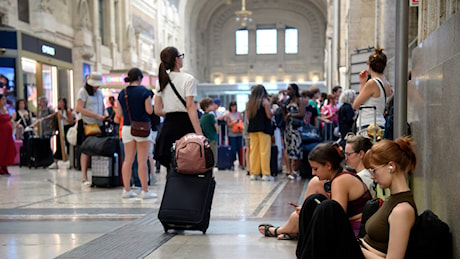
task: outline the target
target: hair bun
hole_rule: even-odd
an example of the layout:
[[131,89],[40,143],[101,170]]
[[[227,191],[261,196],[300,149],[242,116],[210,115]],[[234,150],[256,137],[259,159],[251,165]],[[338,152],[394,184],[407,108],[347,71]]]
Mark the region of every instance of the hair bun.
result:
[[129,83],[127,82],[131,82],[130,81],[129,77],[125,77],[124,80],[124,82]]

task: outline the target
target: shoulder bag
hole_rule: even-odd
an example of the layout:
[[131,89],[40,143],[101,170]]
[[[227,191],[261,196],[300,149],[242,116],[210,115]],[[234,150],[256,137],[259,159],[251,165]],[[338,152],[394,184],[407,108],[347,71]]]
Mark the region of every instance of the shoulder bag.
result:
[[150,134],[151,126],[150,122],[134,121],[131,119],[131,115],[129,107],[128,98],[127,88],[125,88],[125,98],[127,110],[130,122],[131,130],[131,134],[132,136],[141,137],[148,137]]

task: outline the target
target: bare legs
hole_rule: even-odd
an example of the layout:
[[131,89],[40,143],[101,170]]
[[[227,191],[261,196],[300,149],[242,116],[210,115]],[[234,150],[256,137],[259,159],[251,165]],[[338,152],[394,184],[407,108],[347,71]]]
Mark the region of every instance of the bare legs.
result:
[[137,149],[138,173],[142,188],[143,192],[148,192],[148,172],[147,161],[149,153],[150,143],[149,141],[139,142],[132,141],[124,144],[125,156],[122,167],[123,184],[124,184],[125,191],[129,192],[131,190],[130,183],[132,172],[132,165],[134,161],[134,157]]
[[[278,227],[277,232],[278,238],[282,238],[283,234],[287,234],[292,237],[297,237],[299,230],[299,215],[301,207],[302,206],[298,206],[294,212],[292,212],[287,221],[283,226]],[[318,177],[314,176],[309,182],[307,188],[304,198],[305,199],[312,194],[323,194],[329,198],[331,194],[326,193],[324,189],[324,181],[320,181]],[[263,226],[259,226],[259,232],[263,235],[265,235],[265,230]],[[270,233],[274,235],[275,227],[270,227],[269,229]]]

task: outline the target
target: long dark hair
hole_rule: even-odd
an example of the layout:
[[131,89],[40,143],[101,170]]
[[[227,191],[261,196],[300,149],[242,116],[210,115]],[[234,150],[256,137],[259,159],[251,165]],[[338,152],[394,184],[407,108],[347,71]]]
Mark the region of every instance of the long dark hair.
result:
[[68,107],[67,99],[64,97],[62,97],[58,99],[58,101],[62,100],[64,104],[64,106],[63,110],[66,111],[67,111]]
[[172,47],[171,46],[163,49],[160,54],[161,63],[160,63],[158,76],[159,80],[160,88],[159,92],[163,91],[167,84],[171,82],[171,80],[168,73],[167,74],[167,70],[171,70],[174,69],[175,65],[176,58],[178,57],[179,53],[177,49],[178,48]]
[[93,87],[94,86],[92,86],[87,83],[86,83],[84,87],[89,95],[92,96],[94,95],[95,91]]
[[19,104],[20,102],[24,102],[25,106],[24,108],[27,112],[28,111],[27,102],[25,102],[25,99],[19,99],[16,101],[16,105],[15,108],[16,106],[16,111],[19,111]]
[[268,98],[268,94],[264,86],[260,84],[259,84],[252,87],[251,94],[249,99],[247,103],[247,112],[248,118],[252,118],[256,115],[257,111],[262,103],[264,98]]
[[341,147],[338,143],[334,142],[335,143],[322,143],[318,145],[310,152],[308,156],[308,160],[316,162],[324,166],[328,161],[331,165],[332,170],[337,170],[342,168],[342,162],[344,161],[345,157],[344,153]]

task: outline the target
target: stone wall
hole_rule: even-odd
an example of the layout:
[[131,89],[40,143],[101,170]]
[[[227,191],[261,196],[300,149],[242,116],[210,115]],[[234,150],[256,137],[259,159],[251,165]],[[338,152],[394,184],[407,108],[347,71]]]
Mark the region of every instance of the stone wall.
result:
[[453,14],[440,26],[436,30],[428,29],[433,32],[424,38],[413,52],[412,61],[413,74],[412,81],[408,88],[408,119],[411,123],[417,153],[418,163],[413,182],[413,189],[419,213],[426,209],[431,209],[443,220],[447,222],[452,231],[454,242],[454,258],[460,257],[460,241],[457,236],[460,232],[460,225],[457,220],[460,216],[460,171],[460,163],[457,143],[460,139],[460,122],[458,112],[460,108],[460,93],[459,88],[460,76],[459,69],[460,63],[460,13]]

